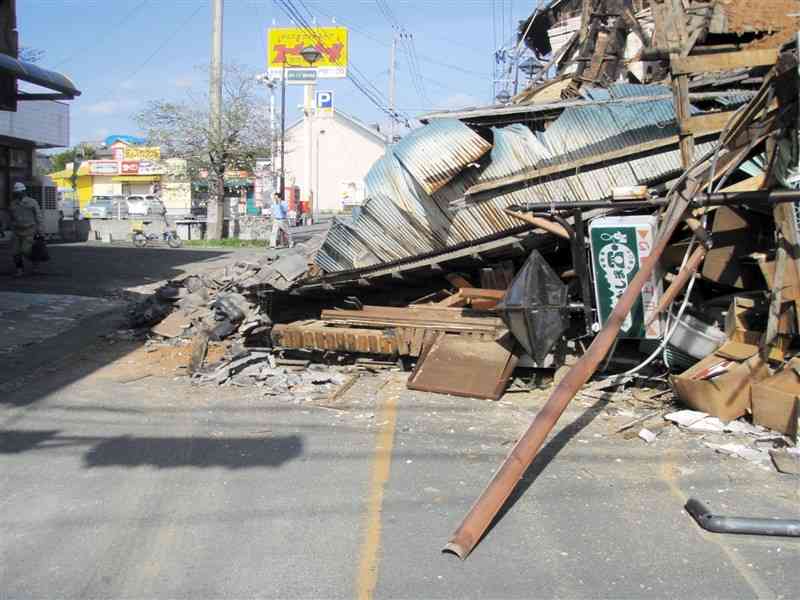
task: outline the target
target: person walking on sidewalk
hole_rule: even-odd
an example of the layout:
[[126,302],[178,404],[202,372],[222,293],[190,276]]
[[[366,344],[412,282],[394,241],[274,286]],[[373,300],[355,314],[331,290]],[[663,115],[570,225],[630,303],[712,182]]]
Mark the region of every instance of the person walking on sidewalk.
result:
[[278,193],[273,193],[272,216],[272,227],[270,241],[270,248],[277,248],[281,231],[287,236],[288,247],[292,247],[294,245],[291,232],[287,222],[288,210],[288,206]]
[[[15,236],[13,250],[13,259],[16,271],[15,275],[21,277],[24,273],[24,257],[31,258],[35,237],[42,234],[44,230],[43,214],[36,200],[26,195],[26,186],[20,182],[16,182],[13,187],[12,199],[8,209],[11,219],[11,228]],[[33,261],[33,270],[38,265]]]

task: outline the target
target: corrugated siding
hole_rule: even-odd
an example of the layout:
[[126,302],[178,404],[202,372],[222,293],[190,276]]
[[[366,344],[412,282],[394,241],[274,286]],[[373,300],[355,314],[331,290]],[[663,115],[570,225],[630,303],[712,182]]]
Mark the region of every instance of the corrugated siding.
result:
[[457,119],[441,119],[415,130],[395,145],[392,150],[400,161],[427,193],[433,193],[448,183],[467,165],[478,160],[492,148],[491,144],[473,130]]

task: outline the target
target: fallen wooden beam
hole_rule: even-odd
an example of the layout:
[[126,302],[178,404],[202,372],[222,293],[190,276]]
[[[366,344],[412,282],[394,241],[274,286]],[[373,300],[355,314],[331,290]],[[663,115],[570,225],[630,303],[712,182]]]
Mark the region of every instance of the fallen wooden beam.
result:
[[774,65],[778,56],[778,48],[768,49],[745,50],[730,52],[671,58],[670,64],[673,75],[699,73],[711,73],[758,66]]
[[734,114],[733,110],[728,112],[720,112],[694,116],[687,118],[681,127],[681,134],[690,135],[696,135],[712,131],[717,131],[722,130]]

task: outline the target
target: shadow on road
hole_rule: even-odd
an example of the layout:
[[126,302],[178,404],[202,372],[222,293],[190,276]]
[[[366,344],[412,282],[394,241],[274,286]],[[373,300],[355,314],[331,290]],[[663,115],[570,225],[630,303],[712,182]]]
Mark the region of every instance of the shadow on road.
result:
[[87,468],[118,466],[128,467],[153,466],[158,468],[195,467],[223,467],[231,469],[254,467],[278,467],[302,454],[303,444],[300,436],[290,435],[279,437],[257,438],[214,438],[200,437],[182,438],[140,437],[124,436],[100,442],[85,454],[84,463]]
[[86,451],[83,461],[85,468],[151,466],[161,469],[185,467],[221,467],[231,469],[259,467],[278,467],[302,455],[304,448],[302,437],[295,435],[263,437],[234,437],[222,438],[200,437],[156,437],[122,436],[110,438],[83,436],[62,435],[58,430],[10,430],[0,431],[0,454],[18,454],[35,450],[51,450],[68,447],[92,446]]
[[192,250],[160,248],[142,248],[90,243],[86,244],[55,244],[50,246],[51,260],[41,266],[40,273],[17,279],[13,277],[13,264],[9,248],[0,246],[0,290],[23,292],[104,296],[117,289],[154,283],[160,280],[175,278],[185,273],[193,264],[207,262],[230,255],[231,251],[219,250]]

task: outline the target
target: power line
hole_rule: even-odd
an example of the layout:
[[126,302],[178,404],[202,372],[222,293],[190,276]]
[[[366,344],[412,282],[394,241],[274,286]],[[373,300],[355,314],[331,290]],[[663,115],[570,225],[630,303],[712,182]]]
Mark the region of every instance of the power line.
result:
[[[392,44],[381,39],[374,34],[367,31],[363,27],[354,25],[349,19],[345,22],[331,14],[321,10],[315,5],[313,10],[321,15],[332,19],[336,19],[338,23],[352,30],[379,45],[389,48]],[[422,55],[418,60],[432,64],[455,71],[468,76],[485,80],[488,74],[472,70],[456,65]],[[442,39],[449,41],[449,39],[436,35]],[[473,48],[474,52],[480,52],[478,51]],[[405,53],[405,49],[400,49]]]
[[409,67],[412,83],[421,102],[424,103],[428,102],[427,95],[424,83],[422,79],[413,36],[394,14],[386,0],[375,0],[375,3],[404,47],[409,59]]
[[119,84],[121,85],[131,80],[172,40],[183,28],[187,26],[192,19],[206,6],[200,4],[189,16],[185,21],[181,22],[175,30],[160,44],[154,50],[130,75]]

